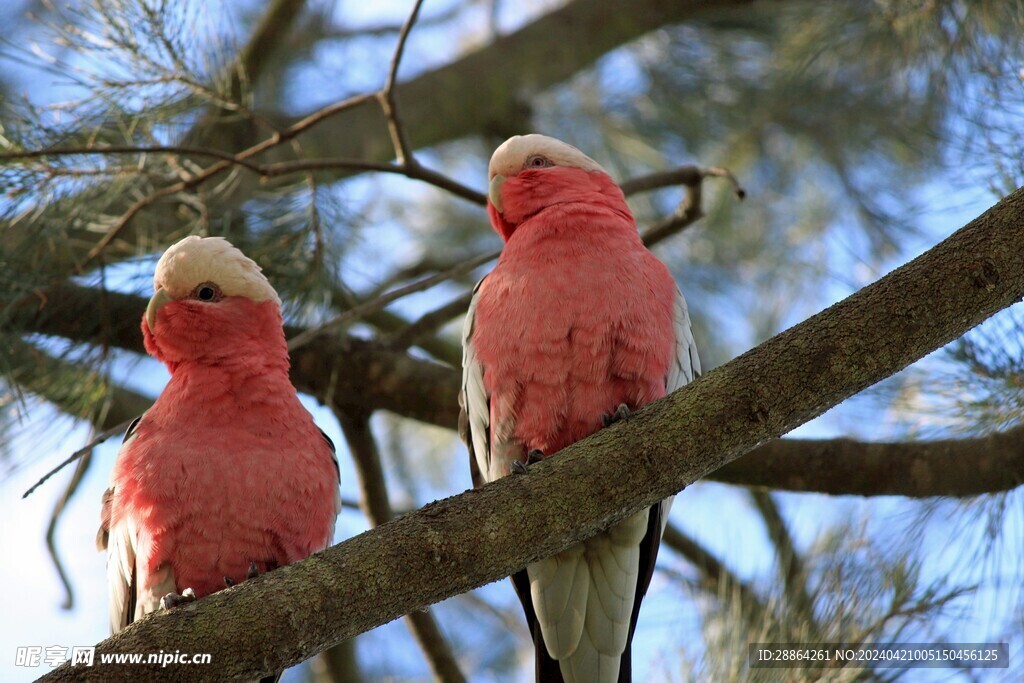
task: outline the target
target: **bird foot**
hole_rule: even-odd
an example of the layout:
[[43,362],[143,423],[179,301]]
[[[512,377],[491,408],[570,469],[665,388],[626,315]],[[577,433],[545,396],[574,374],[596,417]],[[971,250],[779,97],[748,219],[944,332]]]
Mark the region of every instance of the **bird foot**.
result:
[[193,589],[190,587],[183,590],[181,594],[171,592],[160,599],[160,604],[163,610],[169,610],[173,608],[187,603],[194,602],[197,598]]
[[[255,562],[251,561],[245,578],[243,581],[249,580],[258,576],[259,572],[258,568]],[[231,588],[239,583],[230,577],[224,576],[223,580],[226,587]]]
[[624,403],[620,403],[614,412],[610,414],[602,415],[601,421],[603,427],[607,427],[617,422],[625,420],[629,418],[631,414],[629,407]]
[[544,452],[538,449],[532,449],[527,454],[524,462],[517,460],[513,461],[510,466],[510,470],[512,474],[526,474],[528,470],[528,466],[540,461],[544,458]]

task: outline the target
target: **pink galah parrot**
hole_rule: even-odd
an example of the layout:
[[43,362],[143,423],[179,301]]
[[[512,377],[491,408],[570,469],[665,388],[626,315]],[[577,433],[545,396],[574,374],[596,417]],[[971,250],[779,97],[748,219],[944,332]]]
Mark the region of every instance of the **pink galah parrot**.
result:
[[279,298],[257,265],[223,238],[190,236],[169,248],[156,265],[153,294],[141,325],[147,351],[167,365],[172,377],[151,408],[128,429],[104,496],[98,545],[108,550],[110,624],[112,633],[158,608],[201,597],[260,573],[300,560],[330,544],[340,506],[339,473],[333,445],[301,404],[288,377],[289,362]]
[[[489,165],[489,217],[506,244],[496,267],[476,287],[465,325],[462,422],[476,484],[492,481],[561,449],[694,379],[701,372],[686,305],[668,269],[645,248],[621,190],[597,163],[568,144],[539,134],[511,137],[494,152]],[[649,585],[672,498],[615,525],[578,546],[530,565],[512,577],[535,642],[538,682],[609,683],[631,680],[630,646],[641,601]]]

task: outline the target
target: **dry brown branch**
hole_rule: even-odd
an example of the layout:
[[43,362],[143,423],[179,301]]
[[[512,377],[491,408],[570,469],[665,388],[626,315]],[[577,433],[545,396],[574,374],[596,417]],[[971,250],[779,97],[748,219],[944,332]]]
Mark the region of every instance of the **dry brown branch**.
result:
[[724,178],[731,184],[738,199],[742,200],[746,197],[746,193],[734,175],[727,169],[719,167],[702,167],[691,165],[686,165],[671,170],[657,172],[623,181],[620,186],[626,196],[680,185],[692,188],[698,187],[703,184],[704,179],[711,177]]
[[685,196],[672,215],[649,227],[643,234],[644,243],[649,247],[681,231],[694,223],[704,215],[702,206],[703,180],[708,177],[719,177],[727,179],[732,185],[737,198],[742,201],[745,197],[746,193],[731,172],[726,169],[716,167],[702,168],[694,166],[685,166],[673,170],[657,173],[626,181],[623,185],[624,192],[628,194],[647,191],[674,185],[683,185],[687,188]]
[[95,447],[113,437],[124,433],[135,418],[132,418],[105,430],[96,435],[86,444],[74,452],[63,461],[44,475],[39,480],[23,493],[22,498],[26,498],[58,472],[71,463],[90,454]]
[[92,452],[89,448],[78,462],[73,474],[54,506],[47,527],[45,538],[47,550],[65,593],[65,599],[61,606],[65,610],[71,610],[74,605],[74,590],[64,568],[56,547],[55,538],[58,523],[67,505],[77,490],[90,464]]
[[289,350],[293,351],[302,347],[318,336],[330,330],[352,322],[369,313],[380,310],[391,303],[401,298],[430,288],[449,279],[470,273],[478,267],[498,257],[499,251],[471,259],[448,270],[399,288],[371,300],[355,306],[329,321],[317,327],[302,332],[289,340]]
[[413,150],[405,133],[404,126],[399,114],[395,89],[397,82],[397,75],[410,32],[418,17],[423,0],[415,0],[413,8],[401,30],[384,87],[378,94],[379,103],[386,119],[394,150],[396,160],[402,168],[414,168],[419,165],[413,154]]
[[[362,507],[372,526],[377,527],[391,520],[392,512],[379,451],[371,430],[368,415],[352,415],[339,411],[337,416],[357,469],[362,496]],[[424,609],[412,612],[406,616],[410,629],[425,655],[437,680],[455,683],[463,683],[465,678],[431,611]]]
[[104,234],[76,268],[77,272],[82,273],[121,232],[138,213],[161,199],[196,187],[216,176],[238,163],[291,140],[300,134],[339,112],[354,107],[372,97],[372,95],[359,95],[325,107],[294,124],[284,131],[279,131],[262,141],[235,155],[233,159],[220,161],[186,179],[156,190],[133,203]]
[[423,315],[399,332],[389,337],[385,340],[386,345],[395,350],[404,350],[416,344],[420,340],[436,332],[438,328],[465,313],[472,297],[472,292],[467,292],[446,304]]

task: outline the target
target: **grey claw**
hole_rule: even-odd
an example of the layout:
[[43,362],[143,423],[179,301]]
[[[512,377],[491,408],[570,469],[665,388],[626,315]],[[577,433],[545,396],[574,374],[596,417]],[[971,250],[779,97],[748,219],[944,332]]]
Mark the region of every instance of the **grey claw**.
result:
[[169,610],[180,605],[195,601],[197,599],[193,589],[190,587],[183,590],[181,594],[174,593],[170,593],[161,598],[160,602],[162,609]]
[[527,465],[536,463],[541,461],[544,457],[544,452],[539,449],[531,449],[527,454],[526,463]]
[[602,426],[607,427],[617,422],[628,419],[630,416],[631,412],[628,406],[624,403],[620,403],[616,409],[611,415],[602,415]]
[[518,460],[516,460],[511,463],[510,468],[510,473],[514,475],[523,474],[527,474],[528,470],[525,464]]
[[246,576],[246,580],[253,579],[259,575],[259,571],[257,566],[255,562],[251,560]]
[[223,578],[225,586],[229,588],[237,584],[234,580],[227,576],[224,576]]

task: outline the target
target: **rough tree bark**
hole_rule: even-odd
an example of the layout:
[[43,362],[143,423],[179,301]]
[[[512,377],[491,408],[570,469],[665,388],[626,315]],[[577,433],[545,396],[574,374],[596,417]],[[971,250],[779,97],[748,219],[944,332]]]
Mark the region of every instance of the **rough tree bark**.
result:
[[[1020,189],[928,252],[871,285],[619,423],[577,443],[523,475],[506,477],[489,485],[432,504],[299,562],[167,613],[153,614],[98,645],[96,656],[120,652],[211,652],[218,678],[251,677],[296,664],[323,649],[418,608],[499,579],[544,556],[548,556],[681,489],[761,443],[785,433],[957,337],[1024,295],[1024,189]],[[41,680],[201,680],[211,675],[200,666],[98,666],[82,669],[63,665]]]

